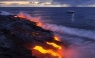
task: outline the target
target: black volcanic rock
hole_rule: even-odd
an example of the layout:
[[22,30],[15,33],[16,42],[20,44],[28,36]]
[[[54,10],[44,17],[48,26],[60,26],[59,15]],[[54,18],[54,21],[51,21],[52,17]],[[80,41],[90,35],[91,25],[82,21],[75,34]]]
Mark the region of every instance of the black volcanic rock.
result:
[[[11,15],[3,16],[5,15],[0,15],[0,58],[37,58],[34,56],[32,56],[32,50],[28,49],[28,47],[34,47],[32,46],[38,44],[40,45],[44,43],[47,41],[52,41],[53,39],[53,32],[48,30],[45,30],[40,27],[36,26],[36,23],[34,22],[32,22],[24,18],[17,17],[13,17],[16,15]],[[40,42],[41,44],[39,44]]]

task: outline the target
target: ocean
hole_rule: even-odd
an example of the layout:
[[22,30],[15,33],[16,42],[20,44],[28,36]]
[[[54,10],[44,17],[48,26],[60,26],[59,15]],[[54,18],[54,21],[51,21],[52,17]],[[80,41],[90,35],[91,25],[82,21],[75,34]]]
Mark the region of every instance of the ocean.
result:
[[[58,8],[52,7],[54,8],[50,7],[51,8],[45,7],[47,8],[40,7],[36,8],[38,7],[31,7],[33,8],[28,7],[24,8],[23,6],[22,8],[20,7],[13,8],[13,7],[8,8],[10,7],[2,8],[1,6],[0,10],[3,11],[7,11],[13,13],[18,13],[22,11],[23,12],[25,12],[33,16],[40,16],[43,20],[47,20],[48,23],[50,23],[66,26],[76,28],[85,29],[89,29],[94,30],[95,28],[94,24],[95,26],[94,22],[95,24],[95,10],[94,12],[95,8],[90,8],[76,7],[65,7],[67,8],[63,7],[64,8],[60,7],[62,8],[56,7]],[[70,10],[75,11],[74,17],[73,20],[75,21],[72,21],[72,14],[67,14],[66,12]]]
[[[45,28],[55,32],[57,34],[58,34],[63,42],[65,41],[66,42],[69,44],[69,47],[66,53],[66,58],[95,58],[95,50],[94,52],[95,48],[95,8],[89,7],[0,7],[0,11],[6,11],[14,14],[18,14],[20,12],[26,13],[32,16],[33,17],[40,17],[41,21],[42,20],[46,23],[48,23],[47,27],[45,27]],[[75,12],[74,14],[70,14],[66,13],[70,10],[71,10]]]

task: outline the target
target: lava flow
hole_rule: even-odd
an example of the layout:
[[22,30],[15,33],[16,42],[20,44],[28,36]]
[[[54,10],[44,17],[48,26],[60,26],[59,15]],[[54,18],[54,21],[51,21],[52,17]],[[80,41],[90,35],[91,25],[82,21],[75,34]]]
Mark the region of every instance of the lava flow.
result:
[[48,42],[45,42],[49,45],[51,45],[56,48],[61,49],[62,49],[61,46],[60,46],[56,44],[51,42],[52,43]]
[[[17,41],[20,41],[22,47],[19,46],[18,48],[22,48],[21,53],[23,53],[24,55],[22,56],[26,55],[26,53],[25,55],[22,51],[24,50],[27,54],[27,51],[26,50],[27,48],[29,52],[28,51],[29,55],[28,53],[27,56],[30,55],[29,57],[32,56],[32,55],[37,57],[38,58],[60,58],[64,57],[65,54],[62,52],[66,49],[62,49],[64,48],[63,45],[65,46],[64,43],[62,43],[60,39],[58,38],[60,37],[55,36],[53,32],[53,31],[42,28],[43,26],[47,27],[49,26],[47,26],[43,23],[42,22],[42,21],[37,18],[32,17],[27,15],[27,14],[20,13],[19,15],[0,15],[0,22],[2,22],[0,25],[0,32],[1,32],[0,34],[4,34],[4,36],[8,37],[8,39],[10,38],[14,38],[15,41],[15,38],[18,46],[20,44],[18,44],[19,42]],[[24,48],[23,47],[22,44],[24,45],[25,43],[25,47],[26,49],[22,49]],[[28,58],[28,57],[24,57],[27,58]],[[18,49],[17,50],[18,52]],[[20,53],[20,50],[19,51]],[[32,58],[34,57],[31,57]]]
[[22,18],[26,18],[25,17],[23,13],[19,13],[18,17]]
[[56,57],[61,58],[61,56],[57,53],[49,49],[47,50],[46,51],[43,47],[39,46],[35,46],[33,49],[37,50],[42,53],[44,54],[48,54],[47,53],[52,55],[53,56],[58,56]]
[[38,21],[36,25],[40,27],[42,24],[39,22]]
[[[49,54],[54,57],[61,58],[62,58],[62,54],[61,56],[59,52],[58,54],[58,51],[48,48],[48,50],[43,48],[43,46],[38,46],[38,45],[33,48],[33,49],[38,51],[43,54]],[[61,46],[56,44],[57,43],[51,42],[46,42],[47,45],[50,45],[58,50],[60,50],[62,53],[61,49],[62,51],[62,47]]]
[[61,40],[56,36],[54,36],[54,40],[59,41]]
[[[42,22],[38,19],[37,18],[33,18],[29,15],[27,14],[23,14],[21,11],[18,15],[18,17],[22,18],[26,18],[32,22],[36,22],[36,26],[42,27],[40,26],[42,26]],[[31,18],[32,18],[32,19],[31,20]]]
[[[47,47],[47,49],[44,49],[43,45],[39,46],[40,45],[37,45],[31,49],[39,51],[41,54],[49,54],[54,57],[61,58],[63,57],[58,53],[58,51],[52,49],[55,48],[58,50],[61,50],[63,48],[61,46],[55,43],[54,41],[58,41],[56,42],[60,42],[60,40],[57,36],[53,36],[55,37],[51,38],[55,40],[53,41],[52,39],[52,41],[50,42],[46,41],[45,44],[46,45],[54,47],[52,48]],[[31,18],[28,16],[24,15],[21,13],[20,12],[19,17],[24,18],[28,18],[31,22],[36,22],[36,26],[42,27],[40,26],[42,26],[42,22],[38,20],[32,18],[32,21]],[[29,18],[30,18],[31,19],[29,19]],[[35,55],[36,55],[36,54],[35,53]]]

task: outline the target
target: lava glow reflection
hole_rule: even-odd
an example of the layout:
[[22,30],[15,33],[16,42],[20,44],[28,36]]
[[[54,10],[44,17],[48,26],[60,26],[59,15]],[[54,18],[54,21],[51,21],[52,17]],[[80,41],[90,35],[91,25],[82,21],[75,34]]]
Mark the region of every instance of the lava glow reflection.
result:
[[58,56],[56,57],[61,58],[61,56],[57,53],[49,49],[47,50],[40,46],[36,46],[32,49],[34,49],[44,54],[49,54],[53,56]]

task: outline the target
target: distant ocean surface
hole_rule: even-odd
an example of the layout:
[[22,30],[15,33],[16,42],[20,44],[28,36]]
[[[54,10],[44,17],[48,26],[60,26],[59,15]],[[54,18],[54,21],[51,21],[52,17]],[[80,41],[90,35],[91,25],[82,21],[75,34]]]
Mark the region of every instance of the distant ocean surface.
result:
[[[13,13],[18,13],[22,11],[27,13],[33,16],[40,16],[43,20],[47,20],[47,22],[56,24],[70,27],[84,29],[88,29],[95,30],[95,8],[85,8],[81,7],[83,8],[78,7],[80,8],[76,7],[70,7],[66,8],[62,7],[64,8],[60,7],[62,8],[56,7],[58,8],[53,8],[49,7],[51,8],[47,7],[49,8],[45,7],[47,8],[40,7],[36,8],[38,7],[30,7],[32,8],[28,7],[24,8],[24,7],[8,8],[10,7],[4,8],[1,7],[0,10],[7,11]],[[72,18],[72,14],[67,14],[66,12],[70,10],[75,11],[74,17]],[[73,21],[71,20],[73,19]]]
[[[48,27],[47,25],[47,28],[51,28],[50,27],[52,28],[50,30],[54,31],[56,33],[60,34],[60,38],[62,38],[62,40],[68,42],[70,46],[69,47],[69,53],[66,54],[70,56],[66,56],[66,58],[95,58],[95,8],[89,7],[65,7],[67,8],[63,7],[56,7],[58,8],[54,7],[53,8],[49,7],[7,7],[3,8],[5,7],[0,7],[1,12],[2,11],[6,11],[11,13],[18,14],[19,12],[23,12],[29,14],[34,17],[41,17],[41,19],[47,23],[50,23],[50,26]],[[70,14],[66,13],[70,10],[71,10],[75,12],[74,14]]]

